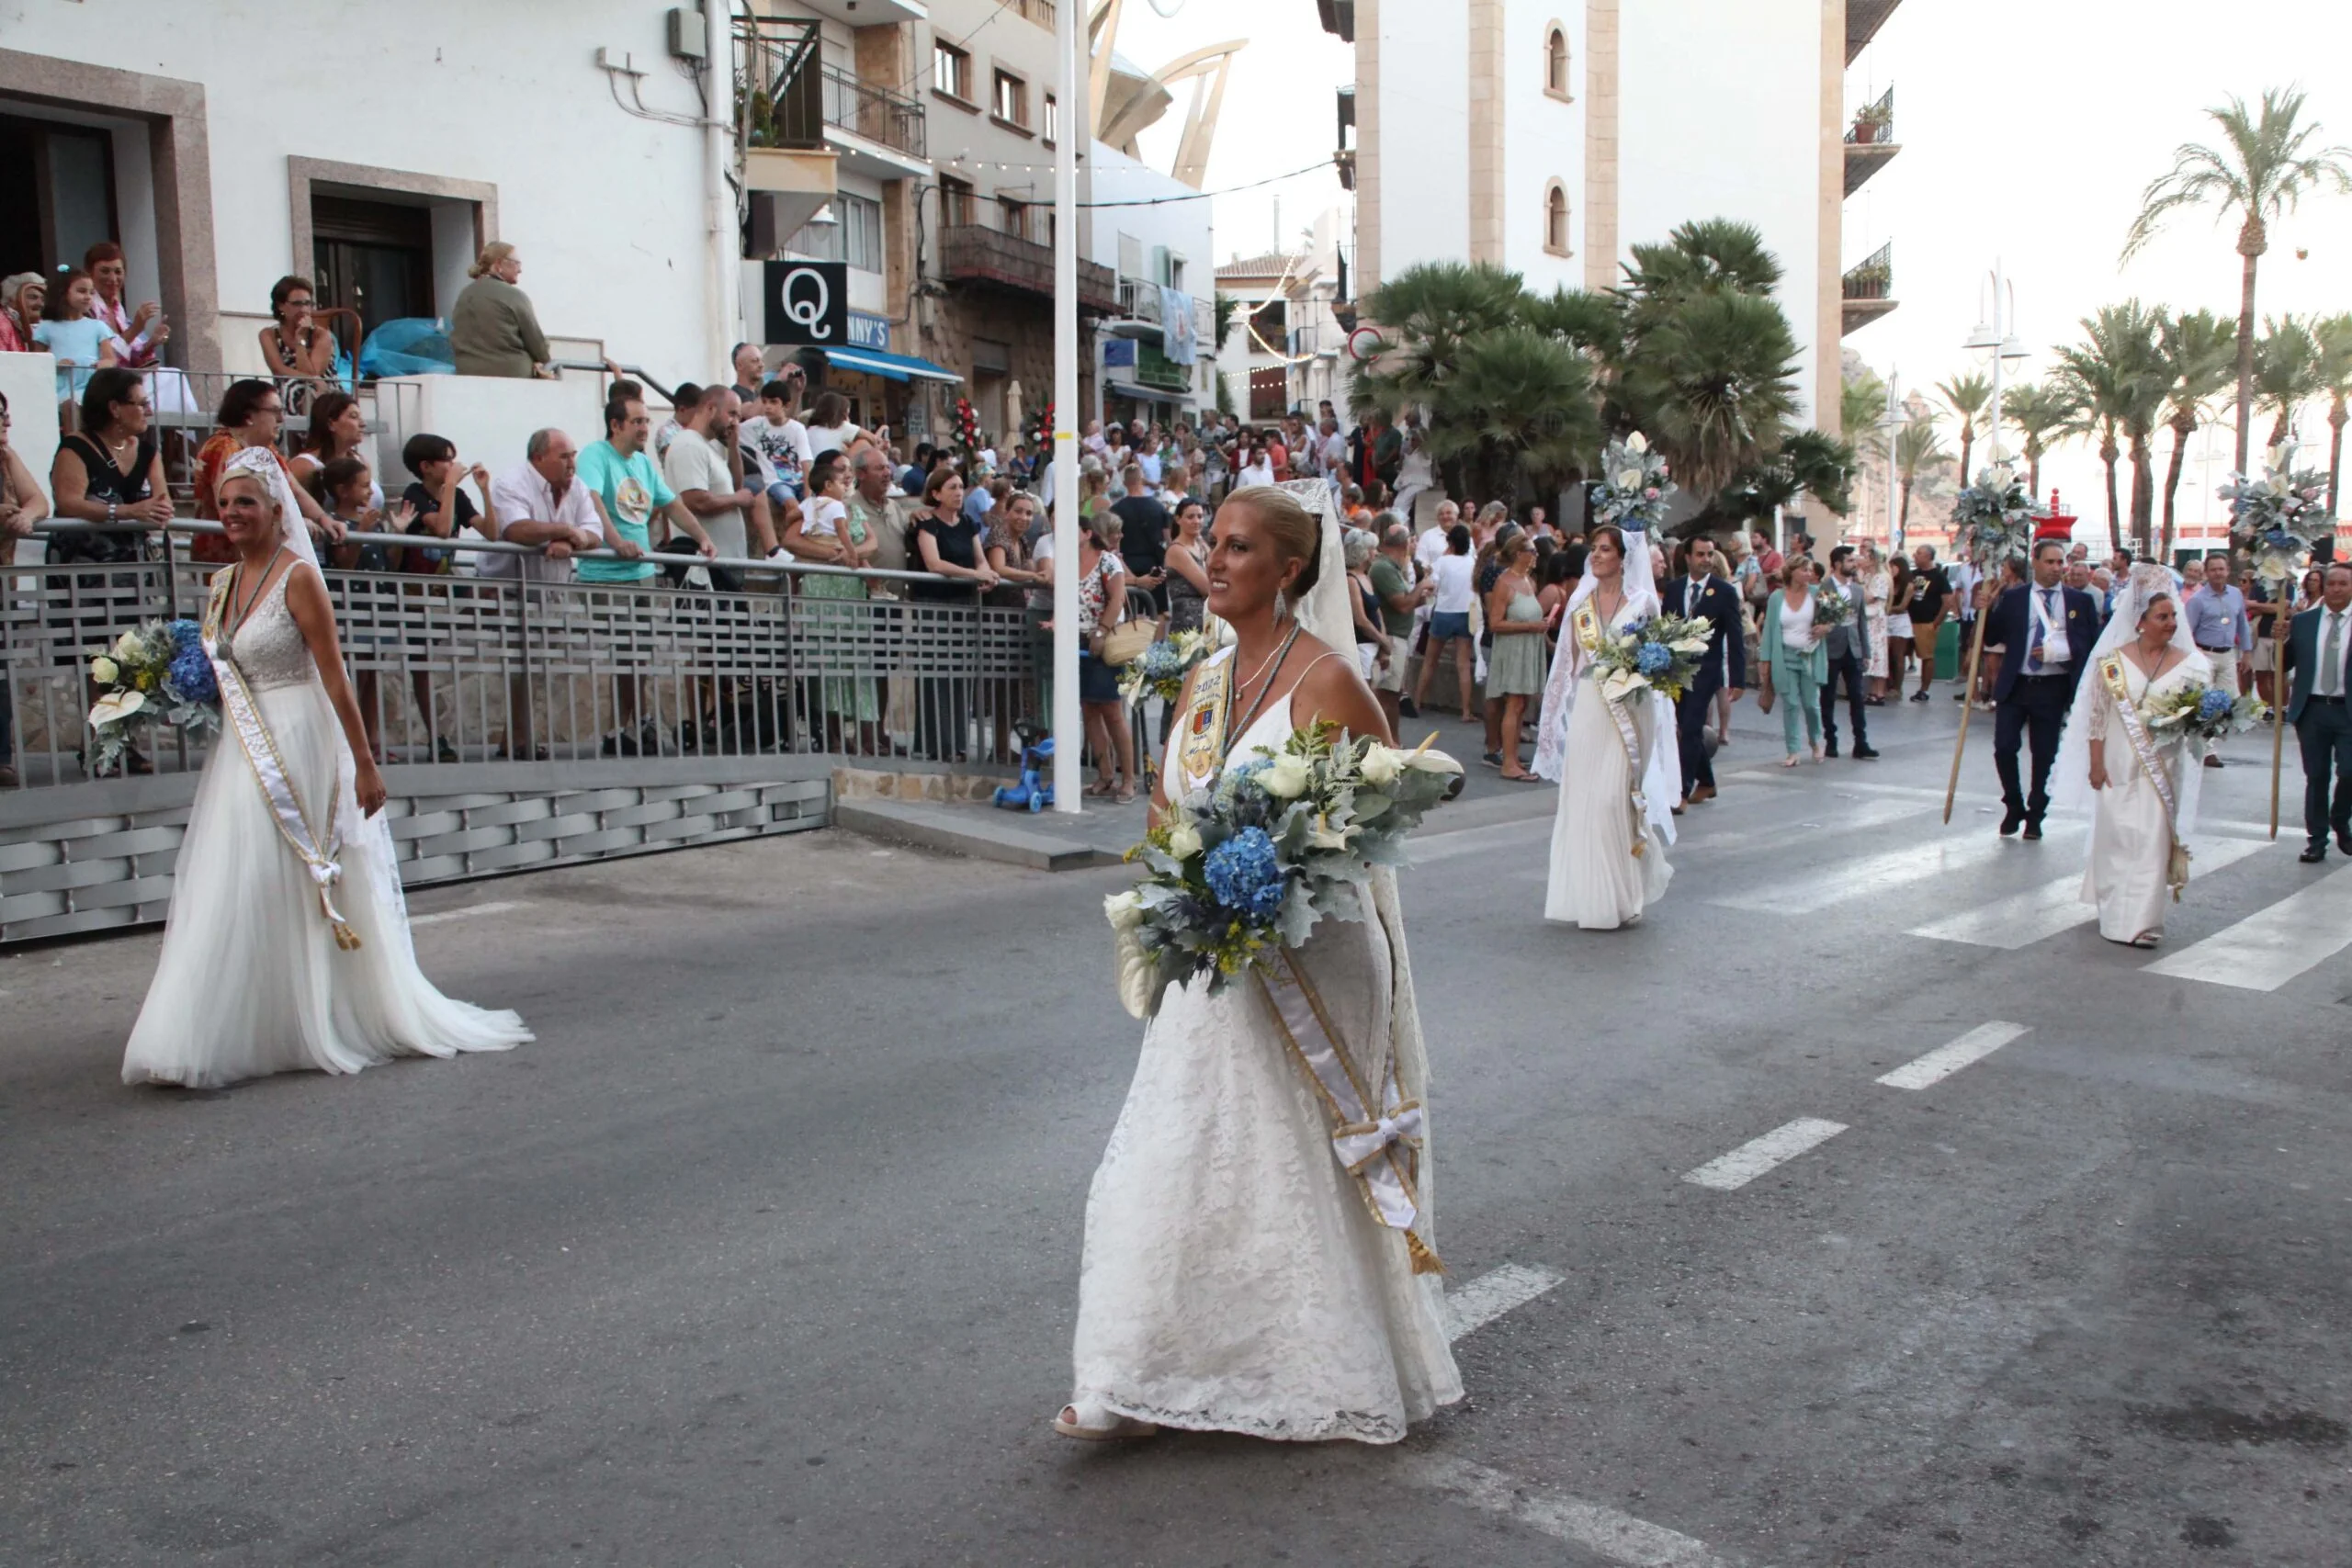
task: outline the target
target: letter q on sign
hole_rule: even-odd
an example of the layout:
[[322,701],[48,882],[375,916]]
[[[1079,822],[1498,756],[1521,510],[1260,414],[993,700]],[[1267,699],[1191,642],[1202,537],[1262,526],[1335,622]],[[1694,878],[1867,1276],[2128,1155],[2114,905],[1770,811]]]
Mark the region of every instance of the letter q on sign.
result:
[[843,262],[770,261],[763,263],[764,340],[771,344],[842,348],[848,341],[847,264]]

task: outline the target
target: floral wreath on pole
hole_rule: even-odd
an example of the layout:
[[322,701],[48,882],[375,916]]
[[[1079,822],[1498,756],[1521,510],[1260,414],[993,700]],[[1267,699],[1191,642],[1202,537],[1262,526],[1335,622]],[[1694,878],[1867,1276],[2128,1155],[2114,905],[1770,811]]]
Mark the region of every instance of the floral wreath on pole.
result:
[[2029,557],[2037,524],[2049,514],[2032,500],[2008,463],[1997,461],[1980,469],[1975,482],[1959,491],[1952,514],[1956,530],[1971,546],[1977,569],[1990,573],[2001,560]]
[[968,459],[976,457],[980,449],[979,429],[977,412],[969,400],[959,396],[955,406],[955,443],[960,453]]
[[1663,522],[1668,502],[1678,488],[1668,477],[1668,467],[1663,456],[1653,449],[1639,431],[1608,443],[1600,462],[1600,478],[1592,489],[1590,511],[1593,523],[1651,531]]
[[2332,537],[2334,524],[2325,508],[2326,476],[2314,470],[2293,470],[2291,446],[2279,446],[2266,454],[2264,476],[2258,480],[2235,472],[2218,492],[2231,506],[2231,543],[2252,557],[2257,575],[2275,585],[2293,577],[2301,558]]

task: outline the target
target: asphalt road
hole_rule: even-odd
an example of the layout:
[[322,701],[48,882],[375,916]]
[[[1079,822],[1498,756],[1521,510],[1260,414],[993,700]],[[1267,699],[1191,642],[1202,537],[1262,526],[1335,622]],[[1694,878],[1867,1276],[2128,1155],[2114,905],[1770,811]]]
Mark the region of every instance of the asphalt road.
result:
[[[822,833],[439,890],[415,898],[421,958],[453,994],[523,1010],[540,1038],[512,1055],[190,1094],[122,1089],[116,1069],[158,944],[150,933],[0,957],[0,1564],[1567,1564],[2208,1565],[2352,1563],[2352,1066],[2351,868],[2260,842],[2267,750],[2242,740],[2206,795],[2211,840],[2160,955],[2111,947],[2064,899],[2082,838],[1996,841],[1981,746],[1951,828],[1937,821],[1954,711],[1941,697],[1878,716],[1879,762],[1758,768],[1778,747],[1747,709],[1721,799],[1686,818],[1672,889],[1638,930],[1581,934],[1539,919],[1549,795],[1482,779],[1451,832],[1442,812],[1405,886],[1435,1082],[1440,1242],[1472,1326],[1456,1343],[1471,1397],[1393,1450],[1177,1436],[1109,1452],[1053,1438],[1046,1420],[1065,1396],[1084,1188],[1124,1093],[1138,1034],[1111,995],[1098,901],[1125,873],[1030,874]],[[1876,1080],[1956,1040],[1963,1046],[1893,1087]]]

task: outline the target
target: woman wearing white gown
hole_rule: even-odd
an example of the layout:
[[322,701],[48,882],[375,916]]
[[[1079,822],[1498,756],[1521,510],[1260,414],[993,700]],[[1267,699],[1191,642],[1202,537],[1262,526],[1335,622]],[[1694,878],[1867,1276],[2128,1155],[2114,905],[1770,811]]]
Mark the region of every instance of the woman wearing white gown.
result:
[[[1145,1035],[1135,1079],[1090,1191],[1074,1354],[1075,1393],[1053,1424],[1063,1436],[1086,1438],[1143,1438],[1166,1426],[1291,1440],[1346,1438],[1386,1444],[1463,1392],[1443,1326],[1438,1275],[1417,1271],[1407,1233],[1384,1225],[1334,1152],[1331,1123],[1259,984],[1240,979],[1214,998],[1198,978],[1167,993]],[[1240,489],[1218,509],[1208,568],[1208,608],[1231,627],[1236,640],[1188,681],[1161,784],[1193,793],[1213,787],[1222,761],[1280,748],[1295,727],[1327,720],[1353,734],[1387,737],[1383,713],[1348,655],[1300,626],[1349,637],[1338,536],[1279,488]],[[1427,1072],[1393,874],[1371,871],[1360,888],[1363,919],[1324,919],[1296,956],[1326,1006],[1333,1030],[1362,1060],[1393,1061],[1403,1100],[1426,1101]],[[1428,1241],[1429,1168],[1425,1134],[1413,1235]],[[1195,771],[1184,742],[1198,733],[1211,737],[1205,769]]]
[[1635,922],[1663,893],[1672,874],[1664,852],[1672,837],[1670,807],[1679,795],[1679,778],[1659,753],[1675,751],[1672,707],[1645,690],[1614,705],[1600,694],[1587,640],[1603,631],[1620,632],[1659,613],[1652,554],[1642,533],[1607,525],[1591,530],[1585,578],[1566,610],[1546,692],[1534,771],[1560,786],[1550,849],[1545,919],[1587,929],[1613,929]]
[[2176,858],[2175,846],[2192,829],[2201,773],[2197,748],[2178,729],[2151,733],[2139,716],[2150,701],[2186,685],[2211,683],[2211,662],[2196,648],[2179,614],[2177,593],[2162,568],[2142,565],[2115,608],[2082,676],[2056,767],[2052,800],[2061,810],[2091,810],[2093,829],[2081,899],[2098,906],[2099,933],[2109,941],[2145,948],[2158,944],[2167,908],[2187,878],[2187,854]]
[[202,776],[176,861],[173,897],[157,970],[126,1049],[124,1081],[209,1088],[293,1069],[351,1073],[397,1055],[507,1049],[532,1037],[514,1012],[491,1012],[442,996],[417,970],[386,823],[379,814],[385,795],[342,664],[328,593],[276,461],[263,449],[254,464],[233,458],[217,491],[222,525],[240,558],[216,577],[205,632],[223,689],[223,728]]

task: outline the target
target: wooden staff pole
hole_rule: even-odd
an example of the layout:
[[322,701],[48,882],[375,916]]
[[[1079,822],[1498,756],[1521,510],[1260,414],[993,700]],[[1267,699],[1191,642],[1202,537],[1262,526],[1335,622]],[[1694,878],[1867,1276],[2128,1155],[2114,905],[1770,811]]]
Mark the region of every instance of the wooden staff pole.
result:
[[1976,684],[1990,604],[1979,609],[1975,621],[1975,632],[1971,646],[1964,673],[1962,717],[1957,736],[1942,815],[1942,823],[1949,825],[1952,812],[1970,720],[1976,700]]

